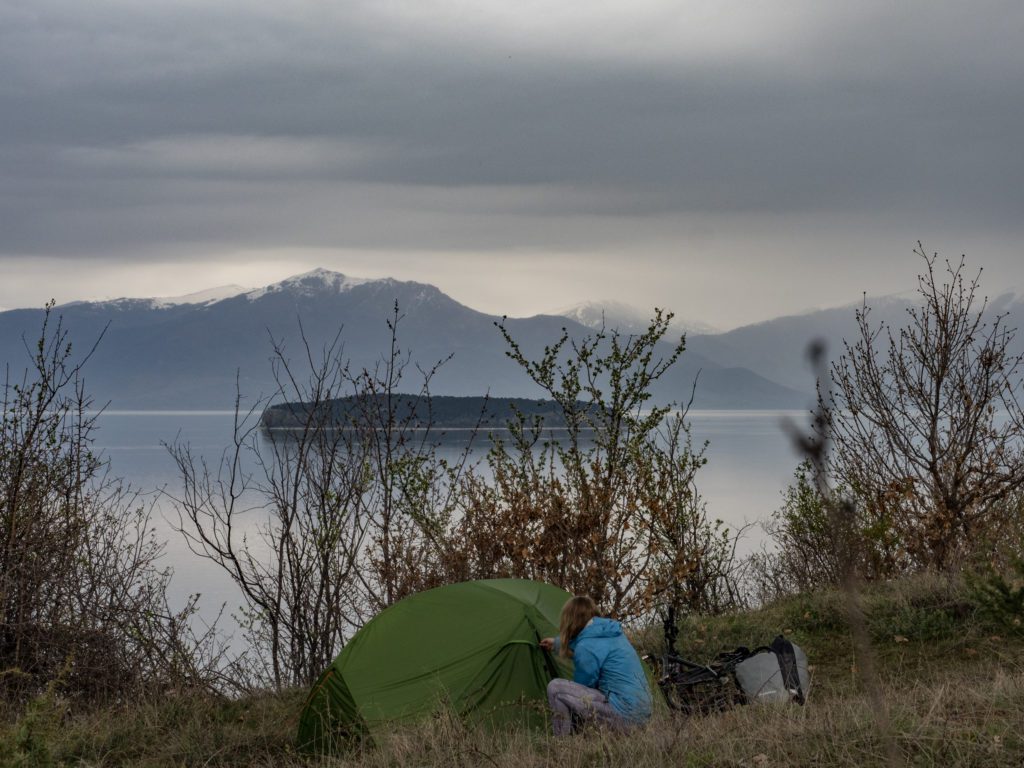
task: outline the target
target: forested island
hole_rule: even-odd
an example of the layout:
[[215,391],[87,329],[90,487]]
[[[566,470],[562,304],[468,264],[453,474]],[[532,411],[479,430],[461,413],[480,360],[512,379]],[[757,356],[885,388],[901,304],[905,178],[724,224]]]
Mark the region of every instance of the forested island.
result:
[[318,408],[325,409],[325,413],[316,420],[325,425],[340,428],[364,425],[368,423],[385,424],[390,409],[394,423],[410,428],[467,429],[477,428],[502,429],[522,415],[530,422],[539,418],[544,428],[558,429],[568,427],[561,405],[549,399],[486,397],[432,396],[393,393],[388,404],[388,396],[381,394],[363,394],[329,400],[319,404],[289,402],[271,405],[264,410],[261,419],[262,427],[270,429],[293,429],[303,427],[308,423],[311,411]]

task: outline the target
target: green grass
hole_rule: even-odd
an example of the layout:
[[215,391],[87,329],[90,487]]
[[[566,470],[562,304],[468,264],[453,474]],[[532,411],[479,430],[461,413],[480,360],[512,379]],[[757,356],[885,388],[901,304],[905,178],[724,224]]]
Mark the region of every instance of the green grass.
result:
[[[560,741],[539,733],[494,733],[466,728],[452,717],[440,716],[428,723],[397,728],[386,741],[335,758],[307,759],[294,753],[293,743],[304,691],[235,701],[168,695],[156,700],[71,715],[57,693],[37,700],[27,711],[10,714],[0,726],[0,763],[16,765],[378,766],[382,768],[476,766],[496,768],[623,766],[858,766],[887,764],[887,744],[891,742],[902,765],[1024,766],[1024,633],[980,619],[969,591],[957,580],[918,578],[870,588],[863,599],[887,712],[881,731],[873,705],[861,688],[841,594],[821,592],[788,599],[756,611],[714,618],[691,617],[682,623],[678,649],[696,660],[709,660],[719,649],[765,643],[781,632],[805,648],[813,666],[813,686],[807,707],[741,707],[720,714],[686,720],[662,712],[645,730],[624,737],[593,732]],[[645,650],[658,650],[660,635],[654,628],[635,639]]]

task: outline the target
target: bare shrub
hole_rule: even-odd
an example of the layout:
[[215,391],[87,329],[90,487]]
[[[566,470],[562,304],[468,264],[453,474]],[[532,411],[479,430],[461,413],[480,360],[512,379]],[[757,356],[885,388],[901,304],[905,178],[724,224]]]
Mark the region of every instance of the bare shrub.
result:
[[719,611],[736,598],[731,578],[733,542],[720,523],[708,521],[693,479],[705,460],[702,449],[693,449],[684,409],[649,404],[651,387],[675,362],[685,349],[683,338],[659,358],[659,346],[672,318],[658,311],[647,332],[631,337],[603,330],[577,342],[564,333],[537,361],[529,360],[504,326],[499,325],[508,345],[509,354],[558,405],[567,427],[556,436],[539,421],[521,416],[510,424],[507,436],[495,435],[487,458],[489,476],[472,470],[464,483],[462,515],[454,527],[449,552],[449,573],[464,578],[512,577],[540,579],[597,599],[607,611],[623,618],[643,616],[657,603],[704,611]]
[[978,298],[980,273],[969,276],[963,259],[946,263],[943,277],[936,255],[928,256],[919,242],[916,252],[926,265],[918,280],[919,304],[908,309],[908,324],[898,329],[873,324],[867,301],[856,313],[858,335],[818,381],[821,420],[815,432],[818,443],[835,442],[825,471],[837,485],[832,495],[848,504],[842,541],[835,541],[826,499],[821,496],[811,466],[799,468],[779,510],[766,525],[774,547],[751,561],[755,590],[763,598],[811,589],[823,583],[840,583],[841,557],[849,556],[858,577],[874,581],[925,569],[958,570],[975,567],[980,559],[998,571],[1021,554],[1024,518],[1020,501],[1024,484],[1024,411],[1021,406],[1022,358],[1010,352],[1015,333],[1005,315],[988,313],[986,300]]
[[987,312],[987,301],[979,296],[979,273],[968,275],[964,259],[945,263],[945,276],[938,270],[937,255],[927,255],[919,242],[916,252],[926,265],[918,281],[919,305],[908,309],[908,325],[898,329],[872,324],[870,307],[865,303],[857,313],[858,336],[831,367],[831,390],[827,419],[836,450],[829,470],[857,499],[857,527],[872,538],[868,543],[879,555],[873,566],[881,576],[925,568],[952,569],[962,567],[974,553],[974,546],[1002,524],[1002,502],[1024,487],[1024,411],[1021,406],[1022,357],[1010,352],[1015,330],[1007,326],[1007,315]]
[[365,471],[373,478],[365,504],[372,513],[366,517],[366,544],[361,551],[358,572],[361,605],[360,624],[384,608],[413,593],[457,580],[447,569],[445,553],[449,545],[448,534],[457,511],[462,478],[468,465],[478,427],[470,428],[463,449],[451,452],[451,460],[442,457],[439,450],[445,433],[435,427],[430,381],[445,359],[428,370],[416,369],[414,394],[401,394],[411,356],[398,350],[396,330],[400,317],[397,306],[389,324],[392,332],[390,348],[374,370],[363,369],[352,381],[354,407],[348,416],[348,430],[358,437]]
[[166,595],[170,572],[157,567],[163,546],[154,539],[148,511],[135,493],[111,475],[106,461],[92,449],[98,415],[84,386],[82,368],[92,351],[74,361],[67,333],[51,313],[52,303],[47,308],[39,340],[30,348],[31,367],[15,379],[8,370],[3,389],[0,442],[0,691],[6,699],[23,699],[37,694],[58,681],[64,694],[87,700],[119,698],[155,687],[209,686],[217,656],[212,633],[195,638],[189,620],[195,609],[194,599],[177,611],[170,609]]
[[[300,362],[292,362],[281,343],[273,344],[276,412],[283,428],[265,429],[262,400],[246,410],[237,404],[233,443],[213,468],[186,444],[168,445],[183,482],[183,493],[172,499],[179,514],[179,529],[194,552],[220,566],[238,586],[244,606],[243,622],[250,648],[248,669],[254,685],[310,685],[333,659],[350,635],[384,607],[438,581],[438,548],[449,521],[452,493],[461,463],[450,465],[438,457],[436,436],[430,426],[429,385],[435,369],[418,372],[417,395],[400,394],[411,358],[398,347],[398,327],[402,318],[396,305],[389,323],[392,347],[373,370],[350,371],[339,335],[322,350],[314,351],[303,336]],[[428,415],[423,422],[421,401]]]

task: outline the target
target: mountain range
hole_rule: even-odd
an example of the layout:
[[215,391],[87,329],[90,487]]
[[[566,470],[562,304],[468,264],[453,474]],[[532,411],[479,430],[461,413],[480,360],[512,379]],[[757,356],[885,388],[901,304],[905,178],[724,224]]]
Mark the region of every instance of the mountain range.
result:
[[[540,397],[541,391],[506,354],[506,345],[496,325],[503,319],[464,306],[430,284],[391,279],[363,280],[320,269],[254,290],[226,286],[182,297],[69,303],[55,308],[77,352],[90,348],[102,332],[103,337],[85,370],[88,389],[97,401],[115,409],[219,409],[233,406],[237,387],[245,398],[272,394],[272,338],[283,344],[287,355],[301,364],[305,356],[299,328],[315,351],[339,335],[347,358],[356,369],[378,365],[389,346],[388,320],[397,302],[402,317],[398,330],[399,345],[412,364],[427,368],[450,357],[438,370],[430,386],[434,395]],[[687,401],[699,373],[694,408],[710,409],[807,407],[814,379],[801,358],[810,339],[822,336],[833,347],[853,330],[853,306],[780,318],[718,334],[688,333],[685,354],[652,391],[657,402]],[[579,314],[575,317],[552,315],[504,319],[505,327],[529,357],[536,359],[565,330],[575,339],[594,332]],[[0,361],[14,378],[29,360],[26,344],[37,338],[44,313],[41,308],[0,311]],[[887,319],[903,316],[908,302],[895,298],[879,304],[878,315]],[[1004,306],[1020,308],[1020,298],[1007,295]],[[615,311],[604,311],[605,325],[613,326]],[[418,381],[413,373],[403,389],[417,389]],[[660,353],[668,355],[672,346],[664,341]]]

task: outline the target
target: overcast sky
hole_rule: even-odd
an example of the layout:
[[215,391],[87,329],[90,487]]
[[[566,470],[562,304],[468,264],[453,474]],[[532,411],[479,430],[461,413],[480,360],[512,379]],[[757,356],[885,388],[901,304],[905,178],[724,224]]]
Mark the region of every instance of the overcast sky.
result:
[[388,276],[432,282],[460,301],[485,311],[522,315],[601,298],[672,308],[684,317],[726,327],[793,311],[913,288],[915,243],[986,267],[985,289],[1024,285],[1024,4],[1019,1],[745,2],[407,0],[0,0],[0,308],[84,298],[181,294],[230,282],[255,287],[320,265],[356,276]]

